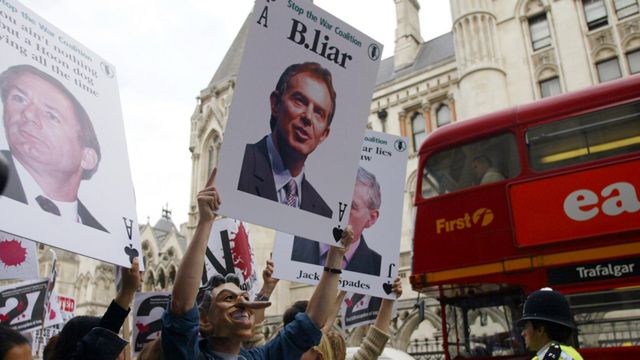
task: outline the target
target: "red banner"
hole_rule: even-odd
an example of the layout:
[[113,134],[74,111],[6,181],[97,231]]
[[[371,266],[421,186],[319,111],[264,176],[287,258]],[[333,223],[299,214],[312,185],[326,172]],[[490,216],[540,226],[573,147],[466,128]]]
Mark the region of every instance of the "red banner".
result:
[[629,162],[522,183],[516,184],[510,187],[511,203],[517,244],[521,246],[537,245],[640,229],[640,201],[637,194],[640,189],[640,160]]

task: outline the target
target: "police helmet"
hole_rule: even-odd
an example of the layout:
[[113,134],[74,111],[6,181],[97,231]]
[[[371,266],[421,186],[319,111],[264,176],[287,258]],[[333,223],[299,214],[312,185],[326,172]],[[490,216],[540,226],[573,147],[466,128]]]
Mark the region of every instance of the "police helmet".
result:
[[549,288],[543,288],[530,294],[526,300],[524,306],[523,314],[522,318],[517,321],[520,326],[527,320],[541,320],[556,323],[574,329],[574,325],[568,301],[562,294]]

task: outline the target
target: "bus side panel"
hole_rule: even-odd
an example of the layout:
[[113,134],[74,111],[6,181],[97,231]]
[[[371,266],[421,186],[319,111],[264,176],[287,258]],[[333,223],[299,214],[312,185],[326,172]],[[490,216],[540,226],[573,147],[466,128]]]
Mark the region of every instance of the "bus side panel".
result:
[[456,192],[426,201],[417,207],[414,248],[414,274],[485,263],[500,258],[514,256],[517,249],[513,248],[513,243],[506,197],[506,190],[503,182],[485,185],[465,191]]
[[640,159],[612,165],[513,184],[510,188],[510,195],[517,246],[539,245],[640,229],[640,201],[637,196],[640,191]]

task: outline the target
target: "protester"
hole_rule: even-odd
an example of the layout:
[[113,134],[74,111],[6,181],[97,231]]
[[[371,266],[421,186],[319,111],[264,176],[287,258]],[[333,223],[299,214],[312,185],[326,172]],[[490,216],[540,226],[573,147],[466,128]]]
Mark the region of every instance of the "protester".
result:
[[57,342],[52,350],[51,359],[55,360],[70,359],[90,359],[103,360],[124,359],[124,351],[128,342],[118,336],[120,329],[127,317],[130,310],[129,306],[133,300],[135,293],[142,281],[142,276],[139,270],[139,258],[134,258],[131,269],[122,269],[122,287],[115,298],[111,303],[104,315],[100,318],[91,316],[81,316],[75,317],[67,322],[58,337]]
[[[370,328],[359,349],[354,356],[352,360],[362,360],[375,359],[379,357],[390,337],[390,324],[392,319],[393,305],[396,299],[387,299],[383,299],[375,322]],[[402,294],[401,278],[396,278],[393,284],[392,290],[395,294],[397,300]]]
[[22,334],[4,325],[0,325],[0,360],[28,360],[32,359],[30,343]]
[[[265,345],[249,350],[242,348],[241,343],[252,336],[254,332],[255,318],[254,311],[271,305],[264,301],[250,301],[246,292],[241,290],[236,282],[237,278],[232,273],[225,277],[215,276],[201,292],[204,299],[210,299],[211,304],[201,304],[200,309],[195,305],[204,262],[204,256],[213,221],[221,201],[214,185],[216,170],[214,170],[205,187],[197,196],[199,220],[192,240],[185,253],[176,276],[169,308],[162,315],[162,342],[163,352],[170,355],[175,359],[237,359],[239,354],[246,359],[297,359],[307,350],[318,343],[321,337],[321,328],[329,316],[329,309],[324,305],[336,297],[342,258],[353,240],[353,232],[349,227],[342,233],[341,242],[344,248],[333,247],[327,259],[325,270],[311,298],[306,312],[298,314],[294,320]],[[199,341],[198,332],[203,332],[204,338]]]
[[[274,262],[269,258],[266,262],[266,266],[262,273],[263,281],[262,289],[255,295],[254,301],[269,301],[270,297],[276,286],[279,280],[272,277],[274,269]],[[243,346],[245,349],[249,349],[261,346],[267,342],[263,332],[263,328],[265,316],[264,317],[265,309],[263,308],[254,310],[255,322],[255,333],[251,338],[243,342]]]
[[[353,360],[366,360],[378,358],[383,351],[386,344],[390,337],[389,330],[393,309],[394,299],[383,299],[374,324],[370,327],[366,336],[363,340],[360,348],[354,355]],[[323,329],[324,333],[320,345],[309,350],[299,359],[304,360],[315,360],[319,359],[330,360],[344,360],[346,356],[346,347],[344,338],[330,330],[332,323],[327,323]],[[307,304],[305,301],[297,301],[292,306],[287,309],[283,315],[283,322],[286,326],[295,317],[297,313],[305,311]],[[402,288],[400,279],[396,278],[393,285],[392,290],[396,295],[396,299],[400,297],[402,293]],[[337,310],[336,304],[340,303],[344,297],[344,292],[338,296],[339,301],[334,302],[333,310],[334,314]]]
[[571,338],[575,327],[567,299],[560,293],[549,288],[544,288],[530,294],[524,305],[523,316],[517,323],[522,329],[521,335],[524,339],[527,349],[537,353],[531,360],[559,359],[566,360],[582,360],[581,355],[572,347],[566,344]]
[[52,360],[52,356],[54,349],[56,346],[59,338],[59,334],[55,334],[50,338],[45,347],[43,350],[43,360]]
[[[264,270],[262,275],[263,279],[263,284],[261,289],[256,295],[254,301],[269,301],[270,297],[276,286],[279,280],[272,277],[274,269],[274,264],[273,260],[269,259],[266,262],[266,266]],[[256,309],[255,314],[256,324],[261,323],[264,319],[264,314],[265,308],[261,309]]]

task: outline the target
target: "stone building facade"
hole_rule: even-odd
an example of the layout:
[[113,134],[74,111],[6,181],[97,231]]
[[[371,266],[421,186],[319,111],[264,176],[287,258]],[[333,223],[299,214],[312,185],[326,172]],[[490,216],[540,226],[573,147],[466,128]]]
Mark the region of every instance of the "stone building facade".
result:
[[[425,137],[439,127],[488,113],[640,72],[640,17],[638,1],[602,0],[451,0],[452,31],[433,39],[422,40],[418,13],[420,6],[417,0],[395,0],[397,26],[394,56],[382,61],[371,103],[368,125],[370,129],[407,136],[411,145],[406,177],[404,220],[402,232],[400,273],[405,291],[400,303],[399,318],[393,324],[395,335],[389,345],[405,350],[427,335],[437,337],[441,322],[437,311],[428,310],[423,322],[414,307],[417,294],[410,290],[408,279],[411,270],[413,202],[415,193],[417,161],[416,153]],[[191,119],[190,149],[192,156],[192,182],[189,221],[185,228],[185,237],[190,238],[196,223],[196,194],[217,162],[247,31],[245,22],[207,87],[200,91],[197,104]],[[283,281],[272,298],[274,305],[267,312],[275,323],[278,315],[293,301],[310,297],[312,287]],[[271,250],[274,236],[273,230],[252,226],[258,263],[263,265]],[[499,314],[471,314],[472,323],[482,316],[489,315],[489,323],[502,326]],[[348,334],[350,344],[358,344],[364,332],[360,330]],[[427,309],[436,309],[434,299],[427,299]]]

